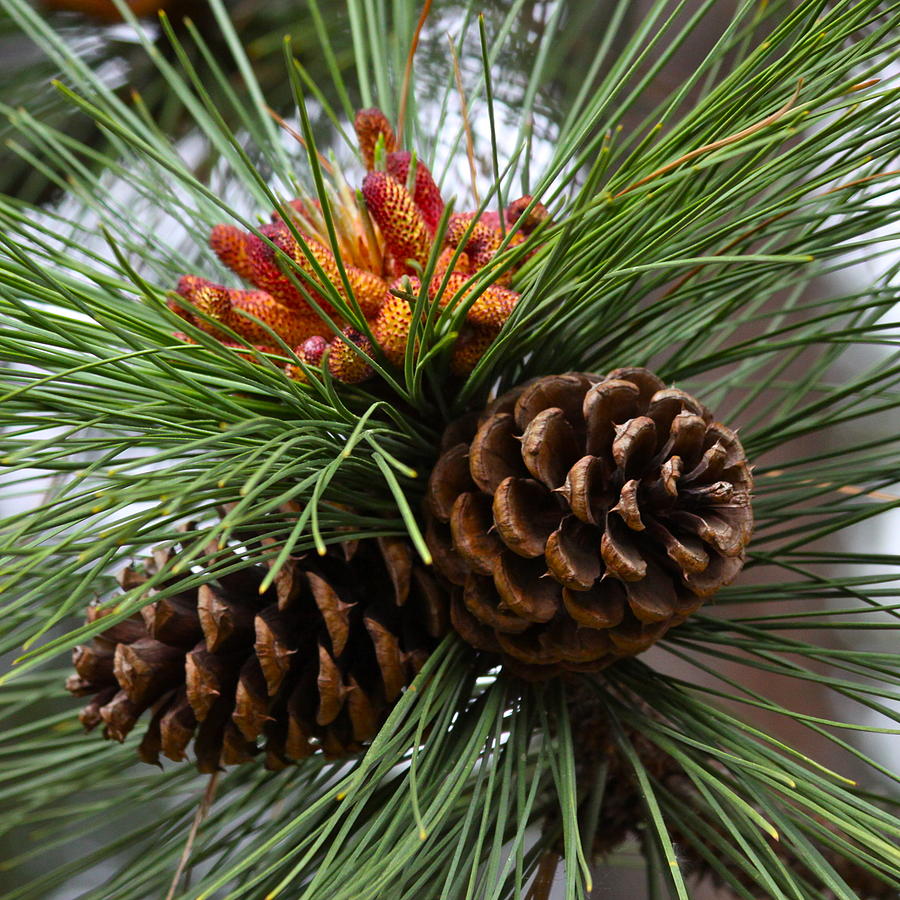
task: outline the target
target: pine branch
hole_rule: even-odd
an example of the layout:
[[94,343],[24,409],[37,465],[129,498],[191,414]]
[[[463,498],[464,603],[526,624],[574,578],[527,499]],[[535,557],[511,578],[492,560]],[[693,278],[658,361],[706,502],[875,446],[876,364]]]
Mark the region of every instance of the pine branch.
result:
[[[151,90],[128,98],[103,76],[106,48],[88,57],[22,0],[2,0],[9,18],[61,74],[54,93],[21,110],[2,104],[17,160],[65,195],[49,208],[0,197],[0,438],[5,496],[47,495],[0,521],[0,650],[15,657],[0,689],[1,834],[35,838],[4,865],[30,873],[7,896],[40,899],[86,875],[84,898],[165,896],[191,832],[189,897],[516,897],[539,893],[554,860],[567,898],[583,896],[616,837],[640,838],[651,884],[688,897],[692,878],[710,873],[742,897],[881,897],[897,887],[896,772],[857,738],[897,734],[897,555],[829,543],[896,509],[898,358],[893,324],[897,267],[874,234],[893,235],[897,99],[892,71],[900,52],[900,15],[878,2],[740,4],[707,52],[661,101],[646,99],[709,19],[713,6],[660,1],[626,34],[629,3],[613,3],[605,36],[584,62],[584,82],[572,85],[570,55],[580,32],[561,4],[543,21],[535,53],[528,4],[435,4],[426,21],[418,4],[347,1],[337,12],[308,3],[311,26],[285,42],[242,32],[217,0],[207,21],[155,30],[131,20]],[[419,510],[444,425],[499,390],[540,374],[648,363],[735,423],[758,471],[748,575],[666,637],[653,665],[634,659],[547,689],[515,680],[449,637],[431,656],[363,755],[338,763],[315,755],[276,775],[249,764],[223,773],[208,813],[191,833],[201,781],[183,766],[149,772],[132,766],[133,740],[118,748],[80,732],[69,705],[58,706],[68,650],[140,610],[251,566],[268,566],[264,591],[294,559],[358,539],[410,535],[426,560]],[[287,343],[261,352],[232,329],[238,352],[166,305],[182,273],[225,274],[205,242],[212,226],[227,220],[275,247],[258,222],[295,196],[317,199],[331,247],[339,250],[335,172],[359,165],[348,122],[355,106],[380,104],[450,194],[484,161],[479,211],[502,210],[520,183],[552,212],[527,245],[507,231],[500,251],[456,308],[428,309],[428,291],[395,290],[424,316],[399,367],[360,349],[378,378],[352,388],[308,367],[306,384],[284,377],[284,365],[303,363]],[[522,299],[465,382],[447,374],[452,345],[466,314],[502,274],[513,274]],[[319,296],[365,331],[368,326],[339,257],[340,293],[295,227],[309,267],[277,250],[289,281],[327,318]],[[182,550],[140,585],[117,592],[112,575],[124,562],[176,541]],[[824,762],[749,717],[757,710],[833,747],[838,763]],[[871,286],[840,293],[827,278],[861,258],[881,269]],[[99,595],[113,614],[79,625],[85,605]],[[826,713],[804,700],[812,688],[840,703]],[[164,799],[140,821],[130,811],[154,795]],[[426,286],[436,270],[436,250],[420,272]],[[760,689],[754,673],[792,690]],[[59,865],[36,867],[48,852],[61,854]]]

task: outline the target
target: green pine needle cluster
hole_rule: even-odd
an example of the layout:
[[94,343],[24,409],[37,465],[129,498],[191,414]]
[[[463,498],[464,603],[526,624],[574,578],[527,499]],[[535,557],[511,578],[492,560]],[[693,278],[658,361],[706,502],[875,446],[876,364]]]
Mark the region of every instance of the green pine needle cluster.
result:
[[[158,35],[130,19],[165,109],[117,89],[25,0],[0,0],[12,27],[28,35],[58,74],[53,105],[15,109],[3,102],[8,151],[61,193],[40,208],[15,195],[0,196],[0,456],[3,499],[19,507],[0,522],[0,652],[11,662],[0,683],[0,839],[16,847],[0,875],[17,874],[4,899],[85,898],[537,898],[542,867],[558,858],[559,897],[585,897],[605,862],[592,854],[611,770],[600,761],[587,782],[579,763],[580,723],[571,719],[572,684],[528,685],[473,665],[471,653],[451,636],[432,656],[363,757],[336,764],[313,758],[275,776],[249,764],[207,780],[181,765],[160,772],[132,763],[134,739],[119,747],[82,732],[63,688],[69,650],[113,621],[82,624],[86,604],[113,591],[116,570],[154,545],[185,539],[185,551],[142,586],[117,595],[116,619],[157,598],[195,587],[236,565],[208,548],[239,545],[247,527],[275,540],[247,561],[270,561],[272,577],[289,557],[357,536],[407,534],[427,561],[418,512],[443,425],[502,389],[539,374],[643,364],[700,397],[740,435],[755,470],[755,531],[744,576],[662,641],[651,659],[623,661],[586,683],[609,721],[615,754],[639,785],[641,850],[651,897],[689,898],[697,859],[739,898],[858,898],[851,869],[890,889],[900,887],[898,775],[862,739],[871,731],[898,743],[900,555],[861,551],[851,540],[862,524],[896,510],[900,389],[895,256],[900,18],[896,5],[860,0],[744,2],[727,4],[659,0],[636,22],[626,0],[605,3],[587,66],[574,83],[566,63],[582,24],[576,4],[434,2],[404,101],[403,75],[422,4],[407,0],[304,2],[305,44],[261,38],[251,57],[222,0],[211,0],[205,25],[162,23]],[[172,337],[186,326],[165,304],[181,273],[224,276],[205,239],[219,221],[252,230],[306,186],[330,213],[320,159],[358,167],[349,128],[355,108],[378,104],[403,132],[460,210],[474,205],[459,174],[467,150],[452,57],[456,55],[475,134],[483,210],[530,192],[552,211],[540,248],[516,273],[522,299],[499,337],[461,387],[448,377],[448,356],[462,313],[448,308],[421,324],[401,369],[373,360],[377,379],[352,388],[315,376],[307,386],[282,375],[294,352],[242,358],[195,328],[196,345]],[[720,31],[685,79],[672,83],[673,61],[690,52],[715,11]],[[647,745],[675,760],[692,801],[644,764]],[[325,282],[316,285],[353,322],[361,317]],[[103,143],[74,136],[69,117],[93,124]],[[270,106],[303,136],[305,148],[279,127]],[[510,245],[499,259],[512,269],[525,252]],[[298,522],[278,513],[288,500],[304,507]],[[806,702],[812,694],[834,698],[828,711]],[[803,748],[827,748],[827,764]],[[177,527],[198,523],[188,540]]]

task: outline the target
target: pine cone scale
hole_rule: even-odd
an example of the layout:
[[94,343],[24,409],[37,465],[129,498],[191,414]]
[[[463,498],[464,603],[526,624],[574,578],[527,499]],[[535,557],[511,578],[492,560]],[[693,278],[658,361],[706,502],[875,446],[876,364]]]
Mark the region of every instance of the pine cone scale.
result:
[[742,569],[744,561],[742,557],[734,557],[712,556],[709,564],[702,572],[694,573],[688,573],[685,577],[686,584],[692,592],[703,598],[710,597],[724,584],[730,583]]
[[119,742],[123,742],[136,723],[138,718],[146,708],[132,702],[124,690],[119,690],[100,710],[100,716],[105,726],[105,730],[110,738]]
[[515,397],[514,418],[520,432],[524,433],[530,423],[541,413],[550,408],[560,408],[570,424],[577,429],[583,424],[583,397],[596,376],[571,373],[570,374],[551,376],[537,380],[528,385]]
[[363,742],[369,739],[377,730],[379,724],[377,708],[357,681],[351,676],[349,680],[349,686],[346,694],[347,698],[346,706],[352,729],[353,740]]
[[585,421],[588,438],[586,448],[588,454],[596,456],[606,451],[615,436],[615,426],[631,419],[637,411],[640,392],[637,386],[627,381],[609,380],[593,386],[586,394],[583,403],[583,417]]
[[622,471],[624,478],[628,479],[641,472],[647,467],[656,449],[656,425],[653,420],[645,416],[637,416],[618,428],[616,436],[612,443],[612,455],[616,464]]
[[426,525],[425,538],[433,559],[436,570],[448,581],[452,584],[460,587],[465,585],[467,576],[470,568],[465,562],[461,554],[453,550],[452,533],[448,524],[434,517],[429,517]]
[[469,447],[464,443],[458,443],[445,451],[439,459],[429,483],[427,502],[440,518],[445,521],[450,518],[454,503],[461,494],[473,490],[475,486],[469,471]]
[[484,493],[466,492],[459,495],[450,510],[449,521],[453,544],[475,571],[487,575],[492,574],[495,560],[502,551],[504,545],[499,538],[490,531],[493,525],[493,513],[491,499]]
[[514,553],[505,552],[498,559],[494,569],[494,585],[503,604],[519,616],[531,622],[548,622],[557,614],[562,598],[562,587],[553,579],[544,578],[546,567],[543,559],[525,559]]
[[253,647],[256,657],[259,661],[265,681],[267,694],[271,697],[276,695],[291,666],[291,658],[296,651],[289,646],[287,625],[279,619],[277,608],[268,607],[255,617],[255,641]]
[[684,412],[678,414],[673,421],[670,433],[670,441],[666,449],[671,455],[680,457],[687,465],[694,465],[702,450],[703,441],[707,430],[706,424],[701,416]]
[[667,528],[657,520],[651,520],[648,524],[648,534],[655,540],[661,543],[670,559],[675,563],[687,574],[691,574],[704,571],[709,563],[709,554],[704,550],[702,541],[697,537],[683,532],[677,537]]
[[150,637],[169,645],[191,647],[202,637],[197,604],[191,598],[175,595],[160,600],[151,605],[140,610]]
[[568,614],[577,622],[583,626],[597,630],[613,629],[621,623],[625,614],[626,597],[624,587],[617,579],[607,578],[596,584],[586,591],[575,591],[564,587],[563,598]]
[[355,604],[347,604],[342,602],[338,593],[326,580],[313,573],[308,573],[307,578],[317,607],[321,614],[329,636],[334,654],[339,656],[346,646],[350,631],[350,617],[349,612]]
[[185,656],[185,679],[187,699],[199,722],[205,719],[217,697],[235,691],[238,671],[231,659],[210,652],[203,641]]
[[235,694],[235,708],[232,714],[233,721],[247,740],[253,741],[262,734],[265,725],[271,718],[268,713],[269,709],[269,697],[265,680],[259,660],[255,656],[248,659],[241,669]]
[[478,620],[496,630],[509,633],[519,633],[530,627],[532,622],[528,619],[501,608],[494,585],[493,579],[473,573],[467,579],[463,594],[463,601],[466,607]]
[[494,494],[492,509],[496,530],[507,547],[522,556],[533,558],[542,556],[548,539],[559,524],[559,505],[550,491],[539,483],[529,478],[518,478],[510,476],[499,484]]
[[253,633],[255,614],[255,608],[231,600],[217,591],[210,585],[201,585],[198,591],[197,610],[202,632],[208,649],[212,652],[222,652],[235,647],[244,646]]
[[119,644],[116,649],[114,660],[114,675],[132,703],[145,707],[156,700],[177,683],[177,668],[184,658],[184,651],[151,638],[142,638],[131,644]]
[[639,580],[624,583],[629,609],[639,621],[645,624],[667,621],[675,614],[676,593],[672,580],[655,564],[649,562],[646,576]]
[[319,697],[319,705],[316,715],[316,724],[323,726],[332,724],[343,708],[344,695],[345,691],[341,674],[336,663],[326,648],[320,644],[318,648],[319,662],[317,684]]
[[553,490],[563,485],[569,471],[580,456],[578,441],[575,431],[562,409],[552,407],[541,412],[530,421],[522,436],[521,456],[531,475],[549,489]]
[[478,430],[469,449],[469,467],[472,479],[481,490],[489,494],[494,493],[502,482],[511,477],[528,477],[529,473],[522,459],[516,433],[517,425],[514,417],[506,413],[502,413],[487,420]]
[[406,541],[398,538],[388,537],[378,537],[377,542],[394,589],[394,602],[398,607],[402,607],[408,599],[413,566],[413,558],[412,549]]
[[570,468],[563,486],[559,491],[576,517],[587,524],[596,525],[604,520],[607,511],[613,504],[612,494],[604,488],[609,482],[609,467],[603,458],[591,455],[585,455]]
[[640,482],[636,479],[632,479],[623,484],[620,493],[618,502],[609,511],[617,513],[631,531],[645,531],[646,526],[641,516],[638,493]]
[[114,676],[114,659],[115,645],[100,642],[95,640],[91,645],[82,645],[75,648],[73,652],[73,665],[79,677],[88,685],[95,683],[100,684],[111,681]]
[[600,544],[601,533],[598,528],[585,524],[572,515],[564,518],[559,528],[550,535],[545,546],[545,556],[548,568],[555,579],[566,588],[577,591],[588,591],[601,575],[601,560],[593,549]]
[[625,582],[642,579],[647,574],[647,563],[637,546],[631,538],[630,532],[620,516],[611,513],[607,518],[606,529],[601,539],[600,547],[602,559],[608,571]]
[[386,700],[391,704],[399,697],[406,680],[404,663],[396,635],[382,623],[367,615],[364,619],[364,625],[371,638],[374,650],[383,678],[383,688]]

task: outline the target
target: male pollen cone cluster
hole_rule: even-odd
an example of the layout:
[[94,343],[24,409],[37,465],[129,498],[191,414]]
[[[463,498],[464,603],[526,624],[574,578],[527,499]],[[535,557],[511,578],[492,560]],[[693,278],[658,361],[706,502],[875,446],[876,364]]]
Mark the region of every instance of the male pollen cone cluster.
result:
[[[497,212],[453,214],[440,238],[436,233],[445,205],[428,168],[419,160],[411,173],[414,155],[398,148],[393,130],[381,110],[368,109],[358,112],[355,122],[361,156],[368,170],[361,187],[361,204],[340,171],[332,169],[335,201],[330,204],[346,283],[331,247],[319,200],[307,196],[290,202],[290,225],[277,213],[259,230],[265,239],[227,223],[215,226],[209,242],[221,261],[254,289],[233,289],[191,274],[182,278],[176,291],[190,306],[173,299],[169,307],[192,324],[239,351],[248,351],[241,338],[263,352],[282,353],[269,328],[308,366],[326,366],[337,381],[358,384],[373,374],[366,357],[379,356],[369,337],[343,320],[329,299],[329,287],[352,308],[351,292],[383,357],[392,365],[403,365],[413,313],[410,303],[396,293],[418,296],[423,288],[417,273],[425,268],[436,240],[442,241],[437,266],[427,288],[430,302],[442,308],[470,302],[473,287],[466,282],[492,265],[505,237],[509,246],[523,244],[549,213],[527,196],[508,205],[503,224]],[[509,287],[516,265],[494,272],[491,283],[472,301],[453,349],[450,365],[452,374],[464,375],[471,371],[511,314],[520,296]],[[302,367],[290,364],[284,369],[291,378],[305,379]],[[306,292],[316,301],[326,319],[309,303]]]
[[736,433],[714,421],[711,412],[689,393],[669,387],[645,368],[623,368],[602,377],[578,373],[541,377],[502,395],[487,408],[475,424],[465,419],[449,427],[444,450],[431,473],[427,495],[427,539],[438,570],[458,588],[451,613],[455,629],[476,648],[502,654],[512,671],[537,680],[568,670],[595,671],[622,657],[642,653],[672,627],[681,623],[741,570],[753,523],[750,499],[753,478]]

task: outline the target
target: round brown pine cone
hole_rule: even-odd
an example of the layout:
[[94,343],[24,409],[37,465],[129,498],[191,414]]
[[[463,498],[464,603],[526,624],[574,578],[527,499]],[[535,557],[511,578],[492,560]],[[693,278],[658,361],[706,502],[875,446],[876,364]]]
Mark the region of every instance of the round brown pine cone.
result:
[[[94,695],[79,715],[88,731],[102,723],[107,738],[123,741],[144,711],[151,710],[151,719],[138,751],[144,761],[158,763],[160,754],[177,761],[184,759],[191,739],[200,772],[251,760],[264,746],[267,767],[275,769],[320,750],[331,759],[358,752],[373,738],[393,706],[448,628],[447,597],[432,575],[416,563],[409,542],[398,538],[380,538],[339,544],[324,557],[306,557],[286,563],[272,587],[260,596],[259,588],[268,569],[259,565],[239,567],[196,590],[157,600],[73,650],[75,673],[66,687],[76,695]],[[169,554],[162,550],[139,570],[129,567],[119,577],[124,590],[138,585],[167,561]],[[110,614],[98,605],[88,610],[88,622]]]
[[458,587],[450,610],[454,627],[476,648],[501,653],[514,672],[533,678],[548,677],[562,670],[597,670],[622,657],[641,653],[739,573],[752,528],[751,473],[736,434],[716,421],[702,403],[683,391],[670,388],[645,368],[622,368],[604,377],[575,373],[539,378],[502,395],[473,423],[471,417],[449,426],[443,451],[430,477],[426,507],[428,541],[439,571]]

